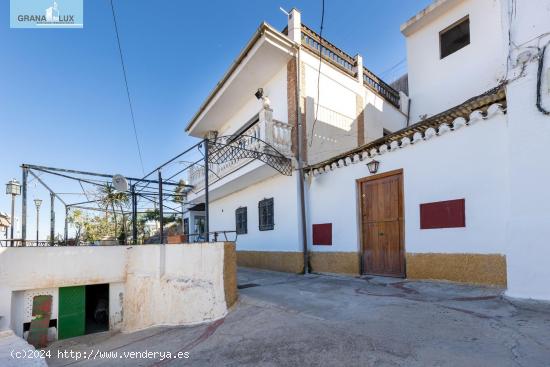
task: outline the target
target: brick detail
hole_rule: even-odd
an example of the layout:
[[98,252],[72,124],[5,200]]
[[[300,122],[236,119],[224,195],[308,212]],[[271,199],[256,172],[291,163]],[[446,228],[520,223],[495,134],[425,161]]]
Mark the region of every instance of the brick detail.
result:
[[[297,103],[296,96],[296,85],[297,81],[296,66],[296,59],[294,58],[287,63],[287,100],[288,124],[292,126],[291,138],[292,142],[291,152],[295,155],[298,143],[297,139],[298,135],[297,127],[298,121],[296,110]],[[300,109],[302,113],[301,118],[303,132],[302,135],[302,149],[301,156],[303,161],[307,164],[307,133],[306,122],[305,99],[301,94],[300,99]],[[300,64],[300,72],[302,77],[300,81],[300,91],[303,95],[305,84],[304,71],[305,67],[303,63]]]
[[297,105],[296,96],[296,84],[297,80],[296,69],[296,60],[297,59],[293,58],[288,61],[287,66],[287,100],[288,122],[289,125],[292,126],[291,137],[292,145],[291,150],[294,155],[296,154],[297,140],[297,124],[296,103]]
[[362,96],[358,95],[356,95],[356,109],[357,137],[357,147],[362,146],[365,142],[365,128],[363,100]]

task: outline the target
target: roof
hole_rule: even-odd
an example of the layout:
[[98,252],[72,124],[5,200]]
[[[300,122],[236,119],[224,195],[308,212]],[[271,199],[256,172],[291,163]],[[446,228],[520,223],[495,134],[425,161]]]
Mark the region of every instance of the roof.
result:
[[364,155],[362,153],[370,153],[374,148],[378,154],[382,146],[389,146],[400,147],[404,146],[403,139],[409,139],[412,143],[420,133],[420,138],[424,138],[427,130],[431,128],[435,130],[436,133],[440,133],[442,124],[446,124],[450,128],[450,124],[458,118],[466,118],[476,111],[480,111],[486,113],[490,106],[496,103],[501,104],[504,109],[506,105],[506,97],[504,83],[482,94],[472,98],[456,106],[422,121],[373,141],[354,149],[313,165],[307,166],[304,171],[308,172],[335,164],[340,167],[342,159],[346,165],[346,158],[352,158],[358,154],[361,161]]
[[10,216],[8,214],[1,212],[0,213],[0,227],[9,227],[11,224]]
[[202,113],[222,88],[244,59],[245,59],[249,52],[260,38],[267,32],[272,35],[279,36],[278,38],[289,44],[294,44],[292,41],[274,28],[265,22],[262,22],[245,47],[240,53],[236,59],[226,72],[220,81],[219,81],[195,114],[188,123],[185,129],[186,132],[188,132]]
[[[264,22],[262,22],[252,37],[236,59],[202,104],[186,126],[185,131],[189,132],[200,118],[204,111],[206,111],[211,103],[236,71],[239,66],[247,56],[254,46],[262,37],[265,34],[271,35],[280,40],[289,46],[299,46],[286,36],[288,32],[287,26],[280,32],[268,24]],[[302,41],[303,48],[318,55],[318,48],[322,39],[323,50],[327,51],[322,53],[323,59],[344,72],[355,78],[357,73],[355,64],[356,62],[355,58],[346,53],[305,25],[301,23]],[[363,84],[375,93],[385,99],[395,107],[399,109],[399,94],[396,90],[373,73],[363,65],[363,73],[364,77]]]
[[434,0],[433,3],[428,6],[419,12],[414,16],[401,25],[400,29],[402,33],[406,36],[408,36],[429,22],[437,17],[448,9],[453,6],[461,0]]

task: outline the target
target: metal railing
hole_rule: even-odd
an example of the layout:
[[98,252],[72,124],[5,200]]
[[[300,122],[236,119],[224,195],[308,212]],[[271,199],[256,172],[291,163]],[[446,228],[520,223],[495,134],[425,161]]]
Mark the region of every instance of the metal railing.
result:
[[399,93],[371,72],[367,68],[363,67],[363,83],[369,86],[376,91],[390,103],[399,109],[399,104],[400,98]]
[[[357,77],[357,60],[334,45],[325,39],[320,37],[315,31],[302,24],[302,45],[316,54],[319,54],[320,47],[322,58],[354,78]],[[383,81],[368,69],[363,66],[363,84],[368,87],[374,90],[395,107],[399,109],[399,92]]]
[[[236,242],[237,238],[238,238],[238,234],[236,230],[226,230],[222,231],[217,231],[209,232],[208,234],[204,233],[197,233],[184,235],[188,238],[192,238],[196,239],[189,243],[217,242],[221,240],[228,242]],[[227,236],[231,233],[232,235]],[[206,240],[208,236],[208,241]]]
[[323,58],[350,75],[355,77],[356,74],[354,68],[356,65],[356,61],[354,58],[343,51],[323,38],[322,41],[320,36],[315,32],[306,26],[302,24],[302,45],[314,52],[318,54],[322,42],[322,51],[321,53]]
[[[94,242],[89,242],[81,241],[77,242],[73,240],[67,241],[53,241],[53,243],[49,240],[27,240],[23,241],[22,239],[0,239],[0,248],[5,247],[47,247],[96,246],[100,247],[107,246],[127,246],[132,244],[118,241],[116,244],[106,245],[101,245]],[[224,230],[222,231],[213,231],[208,233],[202,233],[184,234],[185,239],[185,243],[198,243],[223,241],[230,242],[236,242],[238,235],[236,230]],[[157,243],[152,242],[139,245],[159,244]],[[189,239],[193,239],[193,241],[189,241]],[[208,242],[206,239],[208,236]]]
[[[269,155],[282,158],[291,156],[291,146],[292,142],[291,133],[291,126],[285,123],[274,120],[269,121],[261,121],[255,124],[248,129],[241,135],[235,138],[230,136],[224,137],[218,137],[216,141],[211,142],[212,146],[211,151],[212,159],[221,163],[209,162],[209,179],[216,180],[227,175],[241,167],[258,158],[257,155],[261,156],[260,160],[267,159]],[[204,187],[205,181],[205,172],[204,167],[198,165],[191,167],[188,171],[188,182],[193,186],[195,191],[199,191]],[[279,170],[276,164],[275,169]],[[272,152],[274,148],[277,152]],[[252,154],[255,152],[259,154]]]
[[[67,246],[76,246],[75,241],[64,241],[54,240],[53,242],[49,240],[30,240],[28,239],[23,241],[22,239],[2,239],[0,242],[0,247],[44,247]],[[86,244],[82,243],[77,245],[91,245],[87,243]]]

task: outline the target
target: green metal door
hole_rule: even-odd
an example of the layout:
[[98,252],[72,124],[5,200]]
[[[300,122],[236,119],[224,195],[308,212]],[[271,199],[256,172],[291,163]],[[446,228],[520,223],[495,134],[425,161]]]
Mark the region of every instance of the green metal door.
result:
[[86,297],[85,286],[76,286],[72,287],[67,287],[59,288],[59,299],[58,330],[58,339],[64,339],[86,334],[85,333],[85,303]]

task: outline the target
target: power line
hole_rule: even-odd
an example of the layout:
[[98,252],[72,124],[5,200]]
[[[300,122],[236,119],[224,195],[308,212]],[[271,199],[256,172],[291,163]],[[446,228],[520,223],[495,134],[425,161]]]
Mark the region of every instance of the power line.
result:
[[[318,117],[318,112],[320,101],[320,78],[321,74],[322,56],[323,45],[322,44],[323,38],[322,38],[324,22],[325,6],[325,2],[326,1],[322,0],[322,5],[321,20],[319,38],[319,65],[317,85],[317,104],[314,121],[313,120],[311,131],[311,138],[309,144],[310,148],[313,142],[314,130]],[[300,103],[300,101],[297,102]]]
[[405,62],[406,60],[406,58],[404,58],[397,63],[391,67],[385,70],[379,74],[380,76],[381,77],[382,77]]
[[110,0],[110,2],[115,30],[120,59],[124,77],[124,81],[131,115],[132,125],[133,123],[133,129],[138,150],[139,157],[142,170],[142,173],[145,175],[144,165],[143,162],[141,149],[136,127],[134,113],[130,95],[124,61],[120,41],[115,12],[113,2],[113,0]]

